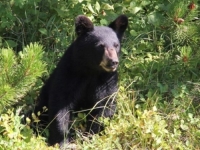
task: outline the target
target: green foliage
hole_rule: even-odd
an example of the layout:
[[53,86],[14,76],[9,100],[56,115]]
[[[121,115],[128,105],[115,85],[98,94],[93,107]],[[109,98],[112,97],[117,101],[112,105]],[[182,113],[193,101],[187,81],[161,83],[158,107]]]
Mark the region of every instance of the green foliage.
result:
[[35,83],[38,77],[40,77],[45,70],[45,64],[42,60],[43,53],[43,49],[41,45],[35,43],[25,47],[19,54],[17,57],[14,51],[8,48],[9,49],[1,49],[0,52],[0,68],[1,72],[0,81],[0,97],[1,99],[0,104],[0,108],[1,112],[8,106],[12,105],[16,103],[22,99]]
[[36,150],[46,149],[47,150],[55,150],[59,148],[54,147],[56,148],[47,147],[47,146],[44,141],[44,138],[39,136],[39,137],[35,138],[37,137],[33,136],[33,131],[28,126],[22,125],[20,121],[23,118],[19,116],[21,109],[17,109],[15,112],[15,114],[13,110],[8,110],[4,115],[3,113],[0,117],[0,149],[3,150],[16,150],[21,149],[25,150],[26,149],[30,149],[30,150],[34,148]]
[[[108,11],[110,14],[114,9],[113,5],[107,3],[107,1],[103,1],[100,3],[95,1],[81,0],[68,1],[62,0],[16,0],[18,1],[10,0],[2,0],[0,3],[0,18],[1,22],[0,29],[0,47],[11,47],[18,51],[22,47],[32,42],[36,42],[40,41],[48,50],[53,49],[55,50],[60,49],[65,49],[74,38],[74,23],[74,19],[77,15],[81,14],[85,14],[93,20],[97,21],[98,23],[101,22],[101,24],[107,24],[108,17],[101,18],[106,15],[102,12]],[[114,13],[111,14],[108,20],[113,19],[113,14],[115,18],[116,14]]]
[[[3,0],[0,4],[0,15],[1,21],[0,30],[1,36],[0,41],[0,46],[6,46],[13,47],[18,50],[25,45],[29,44],[30,42],[41,41],[43,45],[49,49],[65,49],[67,45],[71,42],[74,37],[73,27],[74,17],[80,14],[85,14],[97,24],[106,25],[118,15],[123,13],[129,16],[129,31],[130,35],[135,36],[149,32],[156,28],[163,32],[161,35],[169,40],[174,34],[176,32],[174,39],[179,40],[180,36],[184,40],[191,36],[198,35],[196,31],[196,23],[191,23],[191,20],[198,16],[198,11],[195,11],[197,5],[192,9],[188,9],[188,6],[191,2],[188,0],[180,1],[167,1],[163,0],[159,1],[154,0],[150,2],[137,0],[133,1],[129,0],[117,2],[116,0],[110,1],[104,0],[99,2],[92,0],[77,0],[73,1],[55,0],[19,0],[15,1],[11,0]],[[184,24],[184,25],[179,27],[179,24]],[[196,4],[196,0],[192,2]],[[182,19],[183,23],[179,21]],[[191,32],[192,29],[195,32]],[[189,26],[185,25],[189,24]]]
[[[84,141],[77,141],[77,149],[117,149],[121,150],[128,149],[185,149],[183,150],[198,149],[199,147],[199,137],[200,130],[199,121],[200,123],[199,115],[196,115],[195,111],[188,112],[188,109],[192,108],[191,99],[187,99],[187,96],[182,96],[182,101],[184,100],[184,102],[179,102],[179,104],[174,107],[173,104],[177,102],[163,105],[158,99],[159,95],[150,96],[147,101],[146,105],[140,104],[136,104],[137,102],[135,99],[129,100],[131,97],[135,97],[133,92],[128,90],[128,94],[124,91],[119,95],[118,106],[118,112],[116,116],[111,120],[105,119],[104,122],[107,126],[104,134],[100,136],[98,135],[92,136],[92,139],[84,137]],[[129,95],[129,97],[126,96]]]
[[[85,130],[85,126],[81,121],[85,122],[85,114],[79,113],[73,124],[77,132],[75,137],[77,138],[74,143],[66,145],[67,149],[182,149],[200,149],[200,120],[199,109],[200,83],[199,85],[200,67],[200,44],[199,11],[199,1],[195,0],[150,0],[126,0],[122,1],[112,0],[104,0],[100,1],[90,0],[17,0],[1,0],[0,5],[0,47],[2,47],[0,51],[0,110],[7,108],[19,101],[25,101],[32,104],[36,98],[42,84],[37,82],[37,77],[41,77],[45,69],[44,61],[48,64],[47,75],[51,73],[57,62],[62,55],[64,50],[74,40],[74,19],[77,15],[82,14],[86,15],[97,25],[106,25],[115,18],[118,14],[126,14],[129,18],[129,27],[123,40],[120,66],[119,70],[120,78],[118,98],[118,111],[112,120],[102,118],[106,125],[106,129],[101,136],[97,135],[86,137],[78,131]],[[51,147],[47,147],[40,136],[36,138],[28,127],[20,124],[20,117],[17,109],[8,109],[8,111],[0,115],[0,149],[36,149],[51,149]],[[40,42],[44,47],[46,52],[42,51],[42,47],[36,44],[25,47],[23,51],[17,54],[11,48],[18,51],[31,42]]]

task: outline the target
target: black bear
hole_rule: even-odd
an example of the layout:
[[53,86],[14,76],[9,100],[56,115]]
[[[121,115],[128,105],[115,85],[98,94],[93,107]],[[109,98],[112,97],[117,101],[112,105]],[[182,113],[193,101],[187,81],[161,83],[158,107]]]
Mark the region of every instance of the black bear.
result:
[[48,109],[49,133],[48,143],[51,145],[58,143],[61,145],[68,141],[69,126],[72,114],[73,111],[88,110],[89,114],[87,117],[87,125],[86,130],[90,133],[99,133],[104,127],[97,121],[99,117],[112,117],[115,111],[116,105],[115,97],[118,89],[117,85],[118,79],[118,75],[116,71],[119,63],[120,43],[124,32],[128,25],[128,20],[125,15],[121,15],[107,27],[105,26],[94,26],[92,22],[86,17],[80,14],[75,20],[75,31],[77,35],[76,39],[69,47],[57,65],[56,69],[53,72],[42,88],[34,111],[36,115],[39,110],[40,112],[45,105]]

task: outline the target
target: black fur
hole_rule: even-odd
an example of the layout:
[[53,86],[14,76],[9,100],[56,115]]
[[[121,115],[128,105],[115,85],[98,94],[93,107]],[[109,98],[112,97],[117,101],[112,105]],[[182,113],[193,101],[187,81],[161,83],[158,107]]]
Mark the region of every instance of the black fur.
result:
[[[104,127],[98,123],[93,122],[94,118],[97,119],[102,116],[107,117],[112,117],[115,111],[116,106],[115,95],[118,89],[117,85],[118,79],[117,71],[113,70],[117,67],[118,63],[113,57],[114,55],[118,57],[120,50],[120,42],[123,34],[128,24],[128,20],[126,16],[122,15],[120,16],[107,27],[103,26],[94,26],[92,22],[86,17],[80,14],[75,21],[75,30],[78,37],[69,47],[61,59],[56,68],[43,86],[38,99],[38,102],[34,111],[37,115],[37,111],[41,111],[43,106],[47,106],[48,110],[49,130],[50,135],[48,141],[50,145],[57,143],[61,145],[68,140],[69,124],[71,117],[72,111],[76,111],[84,109],[91,109],[90,115],[87,118],[87,131],[90,133],[99,133]],[[105,58],[104,62],[102,62],[103,56]],[[104,68],[99,64],[104,64]],[[108,53],[104,53],[106,49]]]

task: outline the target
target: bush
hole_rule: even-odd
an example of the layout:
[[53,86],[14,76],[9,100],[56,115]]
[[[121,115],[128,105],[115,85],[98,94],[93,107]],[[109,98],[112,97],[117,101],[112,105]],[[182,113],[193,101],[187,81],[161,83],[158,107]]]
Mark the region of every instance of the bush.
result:
[[[135,99],[130,100],[130,98],[134,96],[134,92],[129,91],[127,94],[125,91],[121,91],[118,98],[118,112],[112,120],[104,119],[104,122],[107,126],[102,136],[96,135],[91,138],[87,138],[82,136],[81,140],[77,140],[77,149],[117,149],[121,150],[138,149],[179,149],[183,150],[198,149],[200,145],[199,144],[200,135],[199,116],[196,111],[190,111],[186,110],[186,106],[188,109],[194,107],[190,104],[192,100],[185,97],[183,97],[182,100],[184,104],[174,107],[175,102],[168,104],[163,105],[158,99],[159,95],[150,96],[145,104],[137,104],[137,100]],[[130,97],[127,97],[128,94]]]
[[[37,82],[38,77],[42,77],[42,74],[47,70],[47,76],[51,73],[63,51],[71,42],[74,38],[74,19],[77,15],[82,14],[86,15],[97,25],[106,25],[118,15],[123,13],[127,15],[129,19],[129,28],[126,33],[123,41],[120,66],[119,70],[120,78],[118,98],[118,111],[112,120],[102,119],[106,124],[106,128],[101,136],[95,135],[89,138],[81,134],[75,126],[77,138],[72,145],[67,145],[68,149],[89,149],[200,149],[199,102],[199,93],[200,89],[199,78],[200,74],[199,69],[200,64],[199,55],[200,40],[199,15],[199,1],[195,0],[191,1],[187,0],[173,0],[169,1],[163,0],[158,1],[156,0],[137,0],[133,1],[129,0],[121,1],[112,0],[108,1],[80,0],[71,1],[59,0],[2,0],[0,3],[0,45],[1,49],[0,54],[0,108],[1,112],[0,119],[0,148],[5,149],[12,149],[13,145],[16,149],[51,149],[51,147],[47,147],[44,142],[45,138],[32,136],[32,130],[27,126],[21,125],[18,106],[25,102],[33,105],[42,84],[41,81]],[[25,48],[23,48],[31,42],[40,42],[44,48],[37,44],[32,44]],[[84,115],[78,113],[78,120],[84,120]],[[79,122],[74,124],[80,127],[84,129],[83,123]],[[44,68],[47,62],[47,69]],[[14,108],[11,107],[15,104]]]
[[12,108],[12,110],[8,110],[6,113],[1,115],[0,118],[0,149],[3,150],[7,150],[29,149],[42,150],[40,149],[53,150],[59,149],[57,148],[48,147],[44,141],[46,140],[43,137],[39,136],[36,138],[37,137],[33,135],[33,131],[28,126],[24,125],[22,125],[20,121],[23,118],[19,116],[20,114],[21,109],[17,109],[15,112]]
[[44,73],[46,64],[42,61],[43,53],[43,49],[41,45],[35,43],[25,47],[16,57],[16,55],[12,49],[1,49],[0,52],[0,68],[1,72],[0,81],[0,95],[1,99],[0,104],[0,112],[2,113],[8,106],[13,105],[21,100],[33,86],[35,83],[38,77],[41,77],[42,73]]

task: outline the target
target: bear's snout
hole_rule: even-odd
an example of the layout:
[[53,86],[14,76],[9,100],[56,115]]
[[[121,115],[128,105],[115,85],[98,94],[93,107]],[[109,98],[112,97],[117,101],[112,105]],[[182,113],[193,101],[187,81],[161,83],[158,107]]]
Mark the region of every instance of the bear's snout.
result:
[[117,67],[118,67],[119,61],[117,53],[115,49],[105,49],[105,51],[101,62],[100,65],[104,70],[108,72],[112,72],[116,71]]

